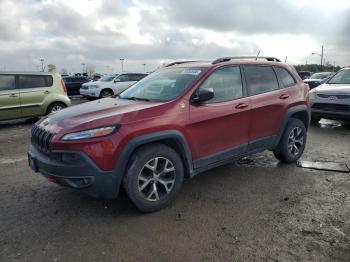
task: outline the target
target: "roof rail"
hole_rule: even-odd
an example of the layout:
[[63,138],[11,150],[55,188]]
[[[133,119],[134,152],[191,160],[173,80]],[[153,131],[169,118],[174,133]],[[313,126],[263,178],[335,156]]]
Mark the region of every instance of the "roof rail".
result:
[[178,65],[188,63],[196,62],[200,62],[201,61],[196,61],[192,60],[194,61],[176,61],[168,64],[164,67],[169,67],[174,65]]
[[254,56],[237,56],[235,57],[225,57],[219,58],[213,61],[212,64],[222,63],[223,62],[227,62],[231,60],[249,59],[253,59],[256,60],[260,59],[264,59],[271,62],[281,62],[281,60],[277,58],[273,57],[264,57],[258,56],[260,57]]

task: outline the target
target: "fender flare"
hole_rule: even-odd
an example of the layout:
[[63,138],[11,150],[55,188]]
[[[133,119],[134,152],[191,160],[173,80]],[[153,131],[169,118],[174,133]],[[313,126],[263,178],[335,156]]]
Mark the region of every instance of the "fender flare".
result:
[[193,177],[193,163],[192,158],[191,151],[186,139],[182,133],[176,130],[165,130],[167,131],[162,131],[148,134],[135,137],[129,141],[123,150],[115,168],[118,172],[121,178],[124,176],[127,166],[129,160],[131,156],[135,149],[143,145],[155,142],[160,142],[166,139],[171,139],[175,140],[178,146],[181,151],[180,157],[184,160],[185,170],[187,170],[189,177]]
[[298,106],[294,106],[288,109],[285,114],[277,135],[273,148],[274,150],[278,144],[280,140],[287,125],[289,120],[293,114],[301,112],[307,112],[308,116],[308,123],[306,127],[306,129],[308,129],[311,118],[311,115],[309,107],[306,105],[296,105]]

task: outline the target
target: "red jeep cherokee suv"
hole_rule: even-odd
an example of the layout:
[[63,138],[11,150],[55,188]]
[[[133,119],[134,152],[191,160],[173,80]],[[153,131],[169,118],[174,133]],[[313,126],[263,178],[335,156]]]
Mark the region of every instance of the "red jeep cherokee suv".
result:
[[211,63],[197,62],[182,62],[174,63],[148,76],[122,93],[118,97],[102,99],[72,107],[42,119],[32,127],[32,140],[28,154],[30,166],[35,172],[39,172],[53,182],[83,191],[95,197],[114,198],[118,195],[119,187],[123,186],[128,196],[138,209],[145,212],[152,212],[167,206],[180,190],[184,178],[190,178],[204,171],[250,154],[272,149],[275,157],[284,162],[293,162],[300,158],[305,146],[310,117],[308,105],[308,85],[303,83],[294,68],[281,62],[275,58],[265,57],[258,60],[247,57],[226,57],[218,59]]

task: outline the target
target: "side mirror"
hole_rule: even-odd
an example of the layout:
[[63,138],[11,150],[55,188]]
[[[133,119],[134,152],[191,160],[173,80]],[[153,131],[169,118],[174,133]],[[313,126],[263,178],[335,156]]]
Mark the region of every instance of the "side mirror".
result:
[[115,80],[114,78],[114,83],[119,82],[120,82],[120,79],[116,78]]
[[211,99],[214,97],[214,90],[211,88],[203,88],[203,89],[196,90],[198,91],[191,97],[191,103],[198,103],[210,100]]

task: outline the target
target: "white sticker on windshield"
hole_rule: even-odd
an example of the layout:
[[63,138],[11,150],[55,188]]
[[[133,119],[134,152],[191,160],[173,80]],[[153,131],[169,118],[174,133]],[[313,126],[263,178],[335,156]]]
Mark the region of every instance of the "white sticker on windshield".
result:
[[187,70],[184,70],[180,73],[183,74],[196,75],[196,76],[200,74],[201,72],[201,70],[185,69]]

